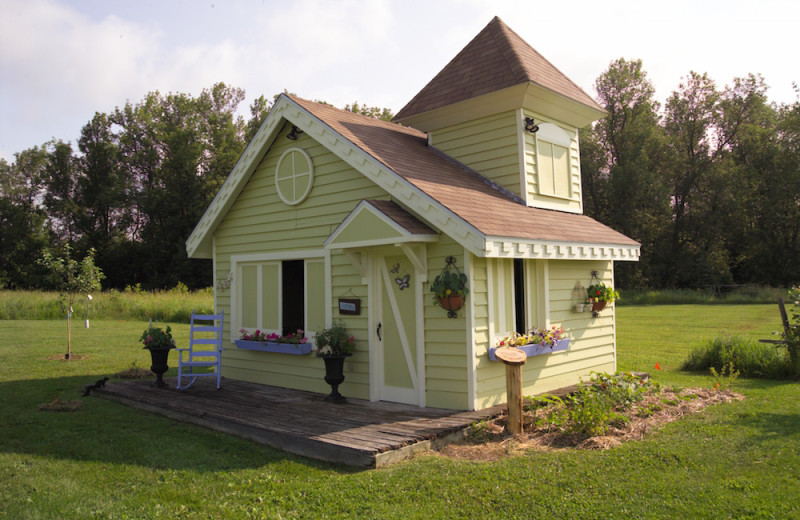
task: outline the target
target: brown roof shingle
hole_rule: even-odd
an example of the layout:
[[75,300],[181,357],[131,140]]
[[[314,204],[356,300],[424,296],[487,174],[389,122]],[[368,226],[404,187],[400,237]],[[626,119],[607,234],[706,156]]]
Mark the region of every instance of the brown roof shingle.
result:
[[531,82],[539,85],[575,101],[602,111],[602,107],[512,30],[500,18],[495,17],[481,32],[426,85],[394,118],[399,121],[418,114],[505,88]]
[[393,201],[381,200],[367,200],[367,202],[400,226],[413,235],[435,235],[438,233]]
[[638,245],[636,241],[584,215],[528,207],[492,186],[488,179],[450,160],[443,154],[427,146],[426,134],[418,130],[360,115],[292,96],[288,97],[332,129],[487,236],[597,244]]

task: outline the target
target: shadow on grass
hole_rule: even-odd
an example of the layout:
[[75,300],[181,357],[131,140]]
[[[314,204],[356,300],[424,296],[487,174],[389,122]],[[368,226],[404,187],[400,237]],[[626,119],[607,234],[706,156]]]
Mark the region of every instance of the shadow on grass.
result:
[[[142,466],[155,469],[190,470],[201,472],[211,472],[258,468],[269,465],[291,463],[348,474],[359,470],[295,456],[240,438],[171,420],[104,399],[79,396],[85,384],[93,383],[96,378],[90,375],[57,378],[4,382],[0,383],[0,407],[4,419],[0,423],[0,453],[30,454],[49,458]],[[81,400],[82,405],[78,410],[67,412],[40,410],[38,405],[55,401]]]

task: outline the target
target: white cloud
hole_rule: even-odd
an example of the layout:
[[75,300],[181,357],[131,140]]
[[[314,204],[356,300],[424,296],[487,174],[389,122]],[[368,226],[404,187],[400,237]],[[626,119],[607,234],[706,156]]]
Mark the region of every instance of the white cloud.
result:
[[0,29],[0,156],[10,159],[12,153],[56,137],[74,141],[95,111],[108,112],[128,101],[139,102],[149,90],[195,94],[219,81],[247,90],[247,99],[240,112],[258,95],[272,96],[285,88],[304,97],[325,100],[339,106],[356,101],[398,110],[496,15],[591,95],[596,77],[618,58],[641,58],[663,101],[691,69],[708,73],[721,87],[734,77],[760,71],[771,86],[769,97],[786,103],[795,100],[790,81],[799,79],[790,59],[797,46],[795,39],[800,25],[800,3],[795,0],[763,0],[755,10],[750,2],[730,0],[651,2],[576,0],[570,4],[524,0],[295,0],[241,0],[208,4],[173,0],[140,0],[130,3],[101,0],[4,0]]

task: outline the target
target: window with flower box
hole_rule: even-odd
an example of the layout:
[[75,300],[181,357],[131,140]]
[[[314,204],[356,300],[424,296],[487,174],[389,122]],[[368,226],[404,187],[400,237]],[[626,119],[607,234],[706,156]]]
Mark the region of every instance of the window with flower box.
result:
[[498,338],[506,336],[513,332],[523,333],[534,327],[541,328],[549,328],[549,304],[547,300],[548,282],[548,260],[510,259],[488,259],[488,275],[491,341],[493,346]]
[[252,332],[256,330],[283,335],[302,329],[308,339],[313,339],[314,331],[324,328],[326,321],[326,303],[328,296],[326,285],[326,258],[323,252],[319,258],[269,258],[269,254],[263,259],[242,257],[232,259],[236,267],[238,283],[234,283],[232,295],[232,341],[238,338],[241,328]]

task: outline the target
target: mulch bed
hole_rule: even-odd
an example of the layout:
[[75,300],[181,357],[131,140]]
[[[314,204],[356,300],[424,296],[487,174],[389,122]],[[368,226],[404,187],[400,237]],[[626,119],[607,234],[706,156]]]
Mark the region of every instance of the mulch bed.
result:
[[650,395],[622,413],[630,420],[621,427],[611,426],[604,436],[588,437],[565,433],[549,425],[535,426],[536,419],[545,417],[546,411],[541,408],[523,413],[523,434],[516,438],[507,431],[505,414],[482,425],[479,435],[469,435],[462,441],[444,446],[436,451],[441,455],[458,459],[481,461],[491,461],[518,454],[528,450],[549,451],[583,449],[611,449],[624,442],[639,440],[668,423],[698,412],[710,405],[742,400],[743,396],[727,390],[693,388],[675,392],[667,389],[656,395]]

